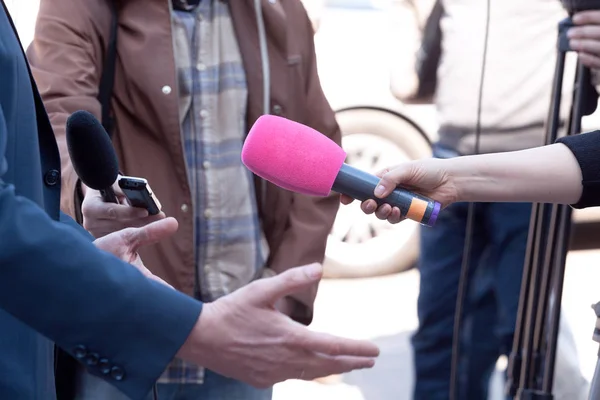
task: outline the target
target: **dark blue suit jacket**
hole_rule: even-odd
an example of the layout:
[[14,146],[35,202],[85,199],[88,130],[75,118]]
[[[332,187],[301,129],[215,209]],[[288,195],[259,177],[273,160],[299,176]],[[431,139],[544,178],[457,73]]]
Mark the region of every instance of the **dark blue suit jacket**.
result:
[[91,373],[103,377],[134,399],[143,398],[182,344],[198,318],[202,305],[191,298],[146,278],[134,268],[109,254],[97,250],[89,237],[71,220],[69,224],[59,222],[60,160],[51,126],[32,78],[23,52],[5,7],[0,7],[0,400],[51,400],[55,398],[53,362],[54,343],[82,362]]

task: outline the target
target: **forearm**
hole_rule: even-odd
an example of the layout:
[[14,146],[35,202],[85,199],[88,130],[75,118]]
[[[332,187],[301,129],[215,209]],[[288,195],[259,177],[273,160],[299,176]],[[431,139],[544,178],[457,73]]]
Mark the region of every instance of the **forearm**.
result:
[[455,186],[458,197],[457,201],[480,202],[534,202],[572,204],[577,202],[581,196],[583,188],[582,183],[582,173],[576,158],[569,148],[561,143],[521,151],[461,157],[441,161],[443,168],[448,174],[449,178]]

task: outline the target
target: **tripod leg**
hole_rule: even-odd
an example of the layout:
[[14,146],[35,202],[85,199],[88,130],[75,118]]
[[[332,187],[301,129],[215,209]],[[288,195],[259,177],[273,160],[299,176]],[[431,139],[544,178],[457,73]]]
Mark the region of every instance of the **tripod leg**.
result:
[[600,352],[599,350],[598,359],[596,365],[594,374],[589,395],[589,400],[600,400]]
[[557,255],[551,268],[553,269],[553,273],[552,304],[549,304],[550,314],[548,323],[549,329],[546,346],[546,350],[542,389],[544,393],[552,394],[557,344],[560,324],[560,318],[566,257],[568,251],[572,210],[567,206],[561,205],[559,206],[560,221],[558,225],[559,238],[556,244]]
[[[543,325],[536,325],[539,316],[537,312],[538,293],[540,288],[540,280],[548,282],[548,277],[544,277],[540,274],[541,262],[549,227],[551,220],[550,205],[534,204],[532,214],[526,259],[524,267],[522,288],[512,352],[508,371],[507,394],[518,399],[533,398],[539,382],[536,378],[539,364],[539,353],[540,345],[533,339],[542,337]],[[557,138],[560,120],[560,106],[566,54],[568,50],[566,35],[566,31],[572,24],[571,20],[567,18],[558,24],[557,57],[553,82],[551,102],[546,129],[546,144],[553,143]],[[534,355],[534,342],[537,351]],[[548,290],[544,293],[547,297]],[[541,303],[546,304],[547,300]]]
[[[543,383],[543,390],[548,393],[551,393],[553,383],[557,341],[559,331],[561,304],[566,260],[569,244],[572,209],[565,205],[559,205],[561,217],[557,230],[559,234],[558,242],[556,246],[557,253],[553,265],[553,292],[554,300],[549,319],[550,330],[548,336],[548,340],[545,361],[545,367]],[[581,124],[584,111],[585,89],[590,83],[590,70],[578,62],[574,98],[569,121],[569,126],[568,135],[574,135],[581,133]]]
[[[589,396],[589,400],[600,400],[600,349],[599,349],[597,362],[593,378],[591,384]],[[600,343],[600,302],[593,306],[596,316],[596,324],[593,336],[593,340]]]
[[527,309],[529,297],[529,288],[531,284],[533,250],[536,239],[538,219],[541,220],[541,209],[540,204],[533,204],[530,221],[527,246],[523,271],[518,310],[512,349],[509,357],[509,361],[507,371],[507,379],[505,389],[506,396],[515,397],[520,386],[520,378],[522,367],[522,357],[521,350],[523,346],[524,326],[525,316],[527,313]]
[[520,387],[517,393],[516,398],[521,399],[528,398],[529,392],[536,390],[535,380],[539,355],[534,354],[534,348],[538,347],[534,341],[534,335],[537,324],[537,314],[539,299],[539,295],[542,273],[542,267],[541,263],[546,243],[545,242],[549,225],[549,217],[550,205],[546,204],[539,204],[541,216],[536,227],[537,233],[531,263],[532,268],[530,286],[528,290],[528,302],[526,314],[524,319],[526,324],[524,328],[524,333],[522,343],[522,367],[520,379]]
[[532,386],[538,388],[543,386],[541,370],[546,341],[545,333],[547,328],[547,311],[551,303],[550,298],[554,276],[552,272],[554,269],[553,260],[555,260],[557,246],[554,245],[561,232],[555,228],[560,226],[562,208],[556,205],[547,205],[551,208],[550,213],[549,230],[547,236],[547,240],[543,262],[541,266],[542,276],[540,283],[539,302],[534,330],[533,352],[534,356],[532,361],[535,366],[536,375],[532,377]]

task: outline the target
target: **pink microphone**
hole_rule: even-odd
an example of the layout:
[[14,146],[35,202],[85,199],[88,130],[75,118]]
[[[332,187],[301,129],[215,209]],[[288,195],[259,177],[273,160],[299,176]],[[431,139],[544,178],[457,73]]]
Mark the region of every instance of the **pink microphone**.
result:
[[388,204],[398,207],[402,216],[428,226],[434,226],[441,207],[440,203],[428,198],[400,188],[395,189],[390,195],[382,199],[375,197],[374,190],[379,182],[379,178],[344,163],[346,156],[345,151],[332,140],[312,128],[284,118],[270,115],[263,115],[255,122],[248,135],[242,150],[242,161],[250,171],[280,187],[291,191],[314,196],[327,196],[332,191],[344,194],[361,201],[373,198],[379,205]]

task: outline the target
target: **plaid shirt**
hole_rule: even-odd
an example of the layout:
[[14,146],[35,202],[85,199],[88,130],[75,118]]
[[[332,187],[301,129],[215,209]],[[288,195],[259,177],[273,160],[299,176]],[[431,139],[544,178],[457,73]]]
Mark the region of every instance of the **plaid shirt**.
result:
[[[196,296],[206,302],[212,301],[245,285],[261,275],[267,255],[266,242],[258,220],[252,175],[241,162],[241,150],[246,131],[247,90],[245,73],[227,2],[203,0],[193,12],[172,11],[175,58],[179,77],[179,101],[181,130],[194,204],[196,256]],[[203,383],[203,369],[176,359],[168,367],[159,380],[160,383]]]

